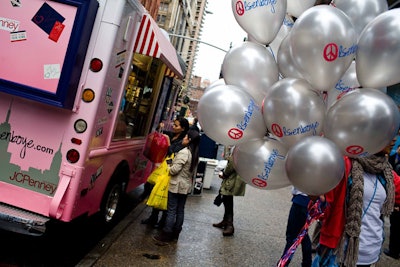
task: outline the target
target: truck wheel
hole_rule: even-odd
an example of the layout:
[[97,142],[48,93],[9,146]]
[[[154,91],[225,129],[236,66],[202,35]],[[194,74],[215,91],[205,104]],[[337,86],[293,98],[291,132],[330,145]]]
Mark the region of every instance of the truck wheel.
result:
[[119,216],[120,210],[121,212],[122,190],[122,185],[118,182],[111,182],[108,186],[103,197],[101,212],[102,216],[102,220],[106,225],[113,224]]

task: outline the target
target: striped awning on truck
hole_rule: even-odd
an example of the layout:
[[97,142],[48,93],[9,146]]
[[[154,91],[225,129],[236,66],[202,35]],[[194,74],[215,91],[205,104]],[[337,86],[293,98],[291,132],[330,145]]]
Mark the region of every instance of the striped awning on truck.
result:
[[152,57],[159,58],[166,64],[168,68],[166,74],[171,77],[176,76],[181,79],[183,78],[183,74],[178,60],[176,51],[170,42],[166,37],[153,19],[149,14],[144,14],[142,18],[137,37],[135,43],[134,48],[134,52]]

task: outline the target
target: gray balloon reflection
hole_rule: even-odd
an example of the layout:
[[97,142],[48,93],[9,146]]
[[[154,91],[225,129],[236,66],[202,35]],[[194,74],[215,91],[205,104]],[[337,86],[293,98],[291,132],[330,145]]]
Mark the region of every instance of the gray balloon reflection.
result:
[[290,78],[284,78],[276,83],[271,87],[264,100],[262,108],[262,112],[264,120],[269,131],[275,135],[282,142],[289,147],[293,145],[306,136],[319,135],[323,129],[325,114],[325,105],[323,100],[317,91],[314,91],[310,84],[306,81],[302,79]]
[[290,44],[293,61],[304,78],[316,89],[322,91],[327,91],[333,87],[350,65],[355,56],[357,45],[357,36],[353,26],[347,15],[339,9],[328,5],[319,5],[310,8],[303,13],[295,23],[290,33]]
[[254,138],[261,138],[265,135],[266,127],[261,113],[261,109],[250,95],[238,87],[231,85],[218,85],[206,92],[199,100],[197,113],[200,125],[203,131],[212,139],[220,144],[231,145],[242,143]]
[[363,87],[378,88],[393,85],[400,82],[400,77],[399,73],[400,63],[400,9],[396,8],[382,13],[369,23],[362,32],[359,39],[356,57],[356,67],[357,77],[360,83]]
[[328,110],[325,121],[324,133],[325,137],[333,141],[340,149],[342,153],[350,157],[362,157],[374,154],[382,150],[393,138],[397,133],[400,121],[400,114],[397,106],[389,96],[376,89],[366,88],[356,89],[348,93],[341,98]]
[[344,172],[344,159],[338,147],[331,141],[325,138],[317,136],[311,136],[303,139],[289,149],[285,166],[289,181],[297,188],[301,191],[309,195],[316,196],[321,195],[333,189],[342,179]]
[[240,87],[250,94],[255,99],[260,106],[261,104],[266,92],[272,84],[279,80],[279,76],[278,67],[276,62],[271,54],[265,46],[252,42],[244,42],[235,46],[228,51],[225,56],[222,65],[222,73],[226,84],[233,85]]
[[259,189],[266,190],[278,189],[291,185],[287,177],[285,167],[285,158],[287,153],[287,149],[283,144],[276,140],[265,137],[262,139],[255,139],[236,146],[233,152],[233,161],[235,169],[244,181],[248,184]]

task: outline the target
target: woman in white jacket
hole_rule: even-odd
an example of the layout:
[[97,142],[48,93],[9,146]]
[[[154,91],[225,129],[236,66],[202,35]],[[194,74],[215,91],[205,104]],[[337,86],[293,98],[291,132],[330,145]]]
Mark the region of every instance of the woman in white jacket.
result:
[[169,186],[167,212],[165,225],[160,234],[154,236],[154,240],[161,242],[169,242],[175,240],[177,240],[181,231],[184,220],[184,210],[187,196],[191,189],[193,174],[196,169],[199,159],[199,149],[200,137],[198,132],[190,129],[182,141],[183,148],[175,154],[175,156],[172,162],[169,166],[169,173],[171,176]]

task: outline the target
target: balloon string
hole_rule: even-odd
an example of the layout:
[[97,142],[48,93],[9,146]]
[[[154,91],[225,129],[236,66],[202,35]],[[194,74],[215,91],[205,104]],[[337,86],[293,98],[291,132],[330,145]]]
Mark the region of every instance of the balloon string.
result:
[[297,248],[301,243],[306,234],[308,234],[308,230],[310,226],[314,221],[319,219],[323,216],[325,207],[325,203],[318,199],[312,206],[308,208],[308,213],[307,218],[305,224],[297,237],[294,242],[281,258],[277,265],[277,267],[284,267],[289,259],[290,259],[295,252]]

